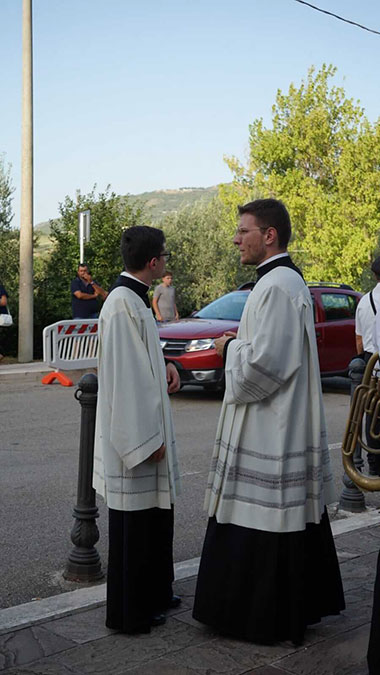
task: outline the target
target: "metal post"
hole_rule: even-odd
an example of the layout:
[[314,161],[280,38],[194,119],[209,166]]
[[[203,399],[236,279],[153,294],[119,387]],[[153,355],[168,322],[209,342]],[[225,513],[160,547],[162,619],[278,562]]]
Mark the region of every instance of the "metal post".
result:
[[[339,507],[345,510],[353,512],[363,512],[366,508],[364,494],[344,472],[343,479],[344,486],[340,498]],[[351,400],[357,386],[361,383],[366,365],[362,358],[353,358],[349,365],[349,376],[351,380]],[[357,444],[354,454],[354,463],[358,471],[362,470],[364,462],[361,455],[361,446]]]
[[23,0],[22,27],[22,141],[21,184],[20,245],[19,311],[18,362],[29,362],[33,360],[33,74],[32,51],[32,0]]
[[80,252],[80,256],[79,258],[80,264],[84,264],[84,216],[83,212],[79,212],[79,238]]
[[81,377],[75,394],[75,398],[81,403],[81,420],[78,479],[77,504],[74,508],[73,515],[75,522],[71,532],[71,537],[74,547],[70,553],[64,574],[65,579],[87,582],[101,579],[104,575],[101,569],[100,557],[94,545],[99,540],[99,533],[95,518],[99,516],[96,504],[95,491],[92,487],[93,459],[96,408],[98,387],[97,376],[91,372]]
[[91,211],[88,209],[83,211],[79,212],[79,217],[78,234],[80,250],[80,264],[84,264],[84,245],[90,241],[90,217]]

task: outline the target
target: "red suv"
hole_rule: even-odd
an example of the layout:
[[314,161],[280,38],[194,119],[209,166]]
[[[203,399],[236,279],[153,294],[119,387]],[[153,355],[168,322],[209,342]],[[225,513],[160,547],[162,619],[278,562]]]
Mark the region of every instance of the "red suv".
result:
[[[217,355],[214,346],[214,339],[222,335],[226,331],[237,331],[244,306],[254,283],[250,282],[237,290],[222,296],[188,318],[161,324],[159,326],[161,344],[165,358],[174,362],[179,371],[182,384],[201,385],[208,389],[217,389],[223,386],[224,374],[222,358]],[[356,352],[355,341],[355,310],[361,295],[345,284],[308,284],[314,304],[314,316],[321,375],[341,375],[346,373],[349,362]]]

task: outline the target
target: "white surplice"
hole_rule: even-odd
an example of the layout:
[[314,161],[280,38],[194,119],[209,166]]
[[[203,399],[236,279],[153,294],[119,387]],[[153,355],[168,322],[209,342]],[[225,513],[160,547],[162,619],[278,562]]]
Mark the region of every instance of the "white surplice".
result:
[[[169,399],[167,392],[166,369],[156,324],[151,311],[134,291],[125,287],[118,287],[111,292],[103,306],[99,321],[99,365],[98,372],[99,386],[96,425],[93,487],[103,496],[107,505],[112,509],[127,511],[147,509],[155,507],[170,509],[180,488],[176,449]],[[165,458],[158,463],[146,461],[162,444],[166,445]]]
[[250,294],[243,313],[236,340],[232,340],[228,347],[226,363],[226,390],[219,421],[206,494],[205,507],[211,517],[215,515],[218,523],[232,523],[240,526],[272,532],[289,532],[305,530],[306,523],[319,523],[326,504],[334,500],[333,488],[322,399],[319,367],[311,295],[300,275],[288,267],[277,267],[260,278]]

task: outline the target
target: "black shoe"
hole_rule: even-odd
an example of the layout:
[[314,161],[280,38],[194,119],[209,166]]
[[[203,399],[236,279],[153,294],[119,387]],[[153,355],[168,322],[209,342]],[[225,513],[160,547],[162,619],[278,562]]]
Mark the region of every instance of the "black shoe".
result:
[[[166,615],[164,613],[172,609],[175,609],[181,605],[182,599],[180,596],[175,595],[174,594],[168,604],[163,607],[158,608],[154,614],[154,618],[164,616]],[[160,623],[156,624],[151,623],[153,624],[151,625],[161,625]]]
[[151,628],[150,623],[139,625],[141,626],[136,626],[128,628],[123,627],[123,625],[116,625],[115,623],[108,621],[105,622],[106,627],[112,630],[125,634],[133,635],[138,634],[146,634],[150,633]]
[[174,609],[178,607],[181,603],[182,602],[182,598],[181,597],[177,595],[173,595],[170,602],[169,603],[167,609]]
[[166,616],[165,615],[161,613],[156,613],[151,619],[151,626],[159,626],[165,624],[166,620]]

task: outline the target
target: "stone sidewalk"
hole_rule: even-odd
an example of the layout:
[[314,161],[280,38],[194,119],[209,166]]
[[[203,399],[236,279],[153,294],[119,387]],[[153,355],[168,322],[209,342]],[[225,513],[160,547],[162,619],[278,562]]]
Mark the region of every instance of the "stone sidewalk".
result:
[[128,636],[106,629],[104,625],[104,603],[96,603],[91,607],[60,618],[34,620],[27,628],[24,621],[8,630],[4,626],[0,638],[0,671],[10,675],[119,675],[126,673],[133,675],[249,675],[367,675],[366,658],[377,555],[380,547],[380,524],[371,524],[366,527],[338,535],[335,539],[340,561],[345,590],[347,608],[340,616],[328,618],[307,631],[305,644],[297,649],[290,643],[282,643],[271,648],[220,637],[192,619],[191,614],[196,578],[193,576],[175,583],[175,592],[183,597],[182,607],[169,613],[166,625],[152,629],[151,635]]

